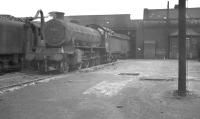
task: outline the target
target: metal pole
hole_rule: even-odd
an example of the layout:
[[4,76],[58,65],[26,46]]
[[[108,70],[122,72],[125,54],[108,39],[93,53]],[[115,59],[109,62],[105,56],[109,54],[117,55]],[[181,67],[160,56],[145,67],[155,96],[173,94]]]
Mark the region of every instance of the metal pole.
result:
[[181,96],[186,96],[186,0],[179,0],[179,17],[178,21],[179,20],[178,24],[179,32],[178,40],[179,46],[179,66],[178,70],[179,72],[178,77],[179,75],[178,80],[178,95]]
[[170,56],[170,43],[169,32],[170,28],[169,15],[169,0],[167,3],[167,14],[166,23],[166,27],[167,33],[166,31],[167,35],[167,42],[168,46],[167,44],[167,51],[168,49],[167,53],[167,57],[169,60]]

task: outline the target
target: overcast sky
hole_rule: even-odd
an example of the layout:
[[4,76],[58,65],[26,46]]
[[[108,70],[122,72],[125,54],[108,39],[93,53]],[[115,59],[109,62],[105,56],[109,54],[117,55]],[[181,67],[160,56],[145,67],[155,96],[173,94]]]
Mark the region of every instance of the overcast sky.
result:
[[[143,14],[143,10],[144,8],[155,9],[166,8],[167,6],[167,1],[171,2],[170,3],[170,8],[171,8],[175,7],[173,6],[178,3],[178,0],[1,0],[1,3],[0,14],[9,14],[17,17],[21,17],[34,16],[36,12],[39,8],[43,10],[45,15],[52,11],[60,11],[65,12],[65,15],[91,15],[110,14],[131,14],[132,19],[142,19]],[[187,7],[200,7],[200,0],[188,0],[187,5]]]

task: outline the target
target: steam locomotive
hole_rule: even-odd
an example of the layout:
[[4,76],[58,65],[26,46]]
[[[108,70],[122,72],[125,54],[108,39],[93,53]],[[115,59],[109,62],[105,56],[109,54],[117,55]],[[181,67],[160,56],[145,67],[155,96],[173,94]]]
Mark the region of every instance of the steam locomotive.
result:
[[[42,10],[38,10],[34,17],[18,18],[8,15],[0,15],[0,73],[4,71],[23,68],[28,69],[32,68],[41,72],[47,72],[52,70],[56,70],[61,72],[68,71],[72,69],[79,69],[97,65],[114,61],[118,58],[128,56],[129,48],[129,37],[125,35],[115,33],[110,29],[100,26],[93,24],[88,25],[84,26],[69,22],[64,20],[64,13],[60,12],[53,12],[49,14],[54,18],[44,23],[44,18]],[[33,20],[37,19],[39,18],[42,20],[39,22],[34,22]]]
[[47,72],[52,70],[56,70],[62,72],[68,71],[75,68],[84,68],[114,61],[121,56],[127,56],[129,51],[129,37],[125,35],[118,34],[107,28],[92,24],[91,25],[83,26],[74,23],[68,22],[64,20],[64,13],[60,12],[51,12],[50,14],[53,18],[45,23],[42,32],[43,30],[44,39],[38,40],[38,45],[36,48],[35,52],[30,52],[26,54],[26,61],[31,62],[27,64],[34,64],[34,68],[43,72]]
[[4,71],[5,70],[9,70],[20,69],[22,62],[22,57],[25,52],[25,42],[27,38],[28,40],[28,35],[24,35],[27,34],[29,34],[28,33],[24,25],[25,25],[24,21],[16,18],[12,16],[8,15],[1,15],[0,18],[0,72]]
[[[24,57],[27,52],[30,48],[31,50],[34,49],[36,46],[36,37],[40,35],[36,34],[39,33],[40,25],[39,26],[32,23],[32,19],[33,20],[37,18],[39,14],[43,14],[41,10],[38,10],[35,17],[17,18],[10,15],[0,15],[0,74],[4,72],[23,69],[22,68],[24,61]],[[42,20],[41,23],[43,22]]]

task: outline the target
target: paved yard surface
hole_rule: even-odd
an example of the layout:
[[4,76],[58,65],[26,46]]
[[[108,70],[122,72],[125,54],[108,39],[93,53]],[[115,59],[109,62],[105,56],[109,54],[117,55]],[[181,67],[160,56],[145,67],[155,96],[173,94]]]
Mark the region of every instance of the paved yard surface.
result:
[[173,91],[177,89],[177,76],[178,62],[175,60],[122,60],[113,65],[104,67],[104,68],[89,72],[73,73],[60,76],[57,78],[43,82],[39,82],[33,85],[9,92],[4,93],[0,95],[0,119],[200,119],[200,62],[194,61],[187,61],[187,67],[188,77],[187,84],[187,89],[190,91],[187,97],[183,98],[173,95]]

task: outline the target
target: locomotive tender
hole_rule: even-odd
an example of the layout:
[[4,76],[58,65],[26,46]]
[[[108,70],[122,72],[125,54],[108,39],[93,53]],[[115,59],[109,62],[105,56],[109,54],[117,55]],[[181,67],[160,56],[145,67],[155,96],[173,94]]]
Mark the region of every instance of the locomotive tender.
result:
[[[43,12],[40,10],[38,10],[35,17],[17,18],[10,15],[0,15],[0,73],[5,72],[12,70],[18,70],[22,69],[22,66],[24,62],[24,57],[27,52],[34,49],[36,45],[36,40],[35,40],[38,35],[37,32],[40,28],[40,26],[35,26],[31,21],[35,19],[37,19],[39,14],[43,16]],[[43,18],[42,16],[41,19]],[[43,22],[42,20],[41,23]]]
[[28,33],[28,32],[25,26],[25,23],[23,19],[16,18],[12,16],[8,15],[0,15],[0,73],[2,73],[4,71],[20,69],[22,62],[23,59],[22,58],[25,52],[25,49],[26,39],[31,38],[27,35]]
[[[109,29],[96,25],[83,26],[73,23],[64,21],[64,13],[60,12],[50,12],[55,17],[44,24],[44,29],[42,30],[44,34],[44,39],[41,39],[35,52],[26,54],[26,58],[29,62],[34,63],[35,68],[43,72],[47,72],[51,70],[57,70],[61,72],[68,71],[75,68],[84,68],[101,64],[110,62],[119,57],[116,56],[116,52],[121,55],[122,53],[125,55],[128,53],[129,49],[128,45],[129,37],[125,37],[121,35],[118,35]],[[122,44],[122,43],[122,41],[127,43],[123,43],[124,44],[128,44],[123,47],[127,49],[122,52],[121,46],[117,48],[112,49],[112,42]],[[112,54],[115,53],[115,56]]]

